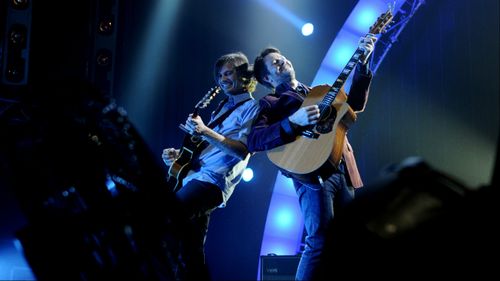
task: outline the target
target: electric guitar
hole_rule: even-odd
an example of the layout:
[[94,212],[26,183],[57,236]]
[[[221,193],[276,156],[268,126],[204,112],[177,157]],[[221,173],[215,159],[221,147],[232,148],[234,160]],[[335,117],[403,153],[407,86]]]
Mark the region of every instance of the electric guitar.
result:
[[[207,142],[203,140],[200,136],[191,135],[183,123],[178,127],[187,133],[184,139],[183,144],[178,157],[169,168],[168,175],[168,181],[172,183],[174,192],[178,191],[182,186],[182,181],[187,175],[192,166],[193,162],[198,160],[198,157],[202,150],[207,146]],[[205,108],[221,90],[221,88],[217,86],[209,90],[205,96],[197,103],[193,111],[192,116],[194,117],[198,116],[199,110]]]
[[[349,75],[357,64],[364,51],[358,48],[332,86],[326,85],[322,85],[312,88],[302,104],[302,107],[317,104],[320,110],[320,119],[318,123],[302,133],[295,141],[275,148],[267,151],[268,158],[277,166],[287,171],[297,174],[308,174],[318,169],[328,160],[337,167],[340,163],[346,134],[351,124],[355,122],[357,116],[347,103],[347,96],[343,88],[343,86]],[[384,31],[387,25],[391,22],[393,17],[391,9],[381,15],[370,29],[368,33],[378,34]]]

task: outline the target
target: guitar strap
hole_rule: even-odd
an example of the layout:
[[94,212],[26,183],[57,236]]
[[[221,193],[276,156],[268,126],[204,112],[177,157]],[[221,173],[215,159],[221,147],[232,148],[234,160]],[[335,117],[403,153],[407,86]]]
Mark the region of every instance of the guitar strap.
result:
[[[234,110],[247,101],[251,99],[250,98],[241,101],[237,103],[222,114],[215,119],[210,122],[207,126],[208,127],[212,129],[214,128],[224,121]],[[226,99],[222,101],[216,110],[214,111],[213,115],[216,116],[220,111],[223,107],[223,105],[228,101],[227,97]]]
[[211,114],[211,116],[217,116],[217,115],[222,109],[224,105],[228,102],[229,98],[227,97],[225,98],[219,102],[219,103],[216,108]]

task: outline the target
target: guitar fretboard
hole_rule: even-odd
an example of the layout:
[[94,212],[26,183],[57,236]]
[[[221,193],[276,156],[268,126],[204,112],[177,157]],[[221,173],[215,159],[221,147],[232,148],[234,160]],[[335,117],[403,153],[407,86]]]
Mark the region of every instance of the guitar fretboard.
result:
[[319,105],[321,113],[323,113],[323,109],[328,108],[334,101],[338,93],[342,87],[345,83],[350,74],[357,64],[361,55],[362,55],[363,51],[362,49],[358,48],[355,52],[334,83],[331,87],[329,93],[325,95],[325,96]]

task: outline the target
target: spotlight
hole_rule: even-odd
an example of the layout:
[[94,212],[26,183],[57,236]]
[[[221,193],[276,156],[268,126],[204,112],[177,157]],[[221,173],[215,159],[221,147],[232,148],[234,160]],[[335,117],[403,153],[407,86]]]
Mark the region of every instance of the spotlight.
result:
[[245,182],[248,182],[253,179],[254,174],[252,169],[250,168],[246,168],[243,173],[242,178]]
[[307,23],[303,25],[301,30],[303,35],[306,36],[308,36],[312,34],[314,30],[314,28],[313,24],[309,23]]
[[[23,85],[27,84],[28,70],[29,52],[31,21],[31,4],[29,0],[10,0],[4,1],[7,6],[5,11],[5,21],[3,27],[5,27],[5,41],[2,48],[0,45],[0,57],[3,57],[3,61],[0,64],[1,66],[3,63],[2,73],[0,77],[0,83]],[[0,7],[0,13],[3,19],[2,7]]]
[[378,14],[376,9],[372,7],[368,6],[366,6],[355,14],[356,18],[355,16],[354,22],[356,26],[362,32],[366,32],[366,30],[369,30],[370,26],[376,21]]
[[111,53],[110,51],[105,49],[101,49],[97,54],[96,61],[99,66],[104,67],[110,66],[111,62]]
[[16,24],[12,26],[12,27],[9,34],[9,40],[11,44],[11,45],[16,46],[25,47],[27,31],[26,27],[22,25]]
[[7,66],[6,77],[6,78],[8,81],[16,83],[21,81],[24,77],[24,64],[20,62],[17,62],[13,64]]
[[277,227],[283,231],[287,233],[293,225],[294,223],[294,214],[292,209],[290,208],[286,208],[289,206],[284,205],[281,210],[277,211],[275,215],[275,222]]
[[10,1],[13,8],[18,9],[23,9],[27,8],[29,4],[29,0],[12,0]]
[[110,34],[113,30],[113,22],[111,18],[107,17],[104,17],[106,18],[103,18],[99,21],[98,28],[99,33],[106,34]]

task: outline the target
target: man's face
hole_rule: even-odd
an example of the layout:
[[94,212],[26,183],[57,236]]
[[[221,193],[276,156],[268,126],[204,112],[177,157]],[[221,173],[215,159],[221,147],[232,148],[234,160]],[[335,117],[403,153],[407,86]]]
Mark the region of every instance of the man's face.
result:
[[217,76],[217,81],[219,85],[225,94],[237,94],[242,92],[243,88],[243,83],[239,78],[236,69],[232,63],[225,63],[221,68]]
[[291,82],[295,77],[295,72],[292,63],[288,60],[282,55],[278,53],[270,53],[264,58],[264,62],[266,66],[269,73],[264,79],[275,87],[283,83]]

